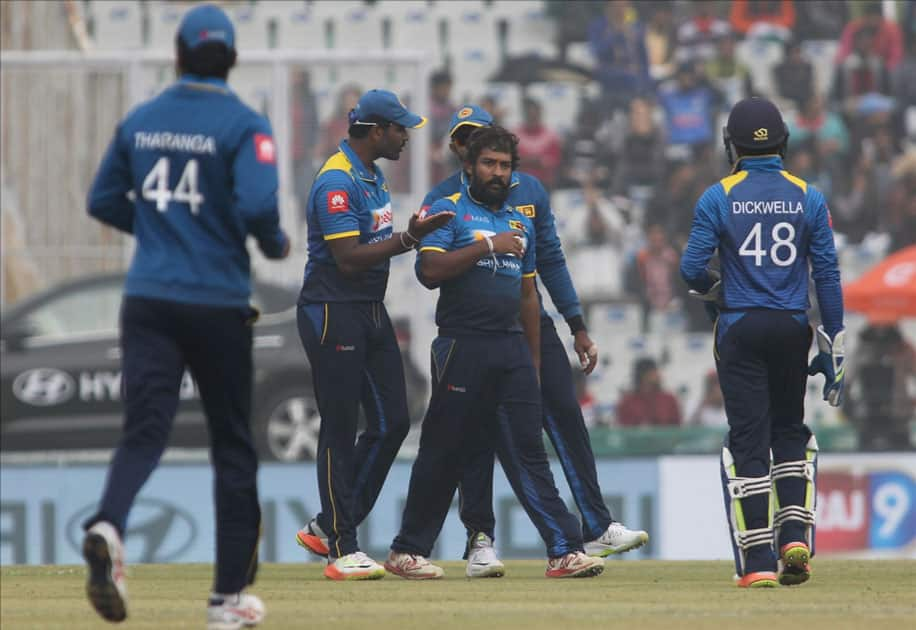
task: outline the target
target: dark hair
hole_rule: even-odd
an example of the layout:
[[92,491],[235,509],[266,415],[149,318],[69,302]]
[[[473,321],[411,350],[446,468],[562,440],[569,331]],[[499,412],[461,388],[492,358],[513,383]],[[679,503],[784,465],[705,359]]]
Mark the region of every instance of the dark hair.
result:
[[518,146],[519,138],[501,126],[491,126],[476,128],[468,139],[466,162],[473,166],[484,149],[511,154],[512,170],[517,170],[519,159]]
[[450,74],[447,70],[440,70],[433,73],[430,77],[430,85],[434,86],[444,84],[449,84],[454,83]]
[[469,138],[478,127],[472,125],[466,124],[458,127],[450,136],[451,140],[463,146],[467,145]]
[[638,389],[641,383],[643,376],[647,373],[658,369],[656,361],[649,357],[643,357],[636,360],[633,366],[634,389]]
[[385,128],[390,125],[390,121],[376,114],[369,115],[358,121],[364,123],[375,123],[373,124],[357,124],[357,120],[353,110],[348,114],[349,118],[348,137],[356,139],[367,137],[371,129],[375,127]]
[[218,41],[206,42],[190,49],[180,37],[176,37],[176,45],[179,68],[183,74],[190,74],[203,77],[211,77],[225,80],[228,76],[229,71],[235,64],[237,55],[235,50]]

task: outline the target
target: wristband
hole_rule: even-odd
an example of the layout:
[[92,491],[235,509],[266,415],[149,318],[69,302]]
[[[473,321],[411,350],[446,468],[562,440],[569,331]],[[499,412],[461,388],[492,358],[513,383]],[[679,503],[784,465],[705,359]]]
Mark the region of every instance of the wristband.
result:
[[490,236],[486,235],[484,235],[484,239],[486,242],[489,249],[489,253],[490,255],[494,254],[495,249],[492,240]]
[[[419,244],[419,240],[409,233],[410,232],[404,231],[406,232],[401,232],[399,237],[401,245],[405,250],[409,250],[413,248],[418,244]],[[405,236],[406,236],[413,241],[413,244],[406,244],[404,240]]]
[[567,319],[565,319],[570,329],[571,334],[574,335],[578,332],[587,330],[586,326],[583,319],[582,315],[576,315]]

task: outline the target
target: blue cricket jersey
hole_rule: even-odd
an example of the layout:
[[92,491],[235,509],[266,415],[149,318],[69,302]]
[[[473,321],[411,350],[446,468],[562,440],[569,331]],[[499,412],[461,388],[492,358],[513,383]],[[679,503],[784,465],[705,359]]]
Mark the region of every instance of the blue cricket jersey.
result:
[[463,248],[484,237],[511,230],[517,230],[525,234],[525,251],[522,259],[506,254],[481,258],[472,268],[460,275],[442,283],[436,311],[436,322],[442,335],[469,333],[522,333],[522,328],[519,320],[522,277],[534,277],[536,265],[534,227],[530,219],[507,203],[497,212],[473,201],[468,194],[456,193],[435,202],[427,211],[429,216],[445,211],[455,211],[455,218],[446,225],[423,238],[418,252],[432,251],[445,252]]
[[843,309],[839,270],[828,208],[823,195],[808,183],[784,170],[782,160],[777,156],[743,157],[736,167],[736,172],[707,189],[698,201],[688,244],[681,261],[681,274],[692,289],[706,291],[712,283],[705,268],[717,247],[720,256],[724,308],[731,311],[761,308],[804,312],[811,306],[808,297],[809,262],[816,287],[822,320],[826,331],[832,338],[843,326]]
[[277,200],[278,182],[275,147],[269,122],[240,101],[222,80],[185,75],[157,97],[137,107],[120,124],[97,172],[88,197],[89,215],[136,238],[136,250],[126,279],[125,294],[196,304],[224,306],[247,306],[250,295],[250,262],[245,241],[250,233],[268,258],[281,258],[288,242],[280,227]]
[[339,146],[339,150],[328,159],[319,171],[311,190],[307,204],[308,256],[299,303],[383,301],[386,291],[390,264],[387,260],[354,276],[345,276],[340,272],[327,242],[334,239],[357,236],[360,243],[373,243],[389,239],[393,236],[393,219],[389,189],[383,174],[377,166],[367,168],[345,140]]
[[[549,195],[537,178],[522,172],[513,172],[507,203],[533,222],[537,244],[537,274],[543,282],[555,306],[567,321],[574,317],[583,315],[579,300],[569,273],[550,204]],[[468,183],[464,171],[458,171],[432,189],[423,200],[422,208],[429,208],[436,200],[452,195],[457,192],[465,192]],[[541,311],[542,318],[549,318],[542,304]]]

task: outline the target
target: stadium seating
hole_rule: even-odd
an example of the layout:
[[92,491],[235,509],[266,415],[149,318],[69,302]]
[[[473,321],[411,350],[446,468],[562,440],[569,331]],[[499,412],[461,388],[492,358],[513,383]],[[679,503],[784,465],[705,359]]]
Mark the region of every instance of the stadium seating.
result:
[[191,5],[184,3],[177,3],[158,0],[147,4],[149,30],[147,45],[151,49],[173,50],[175,43],[175,37],[179,23],[184,13]]
[[772,68],[782,60],[783,54],[783,45],[776,41],[760,39],[746,39],[737,43],[735,51],[736,58],[748,68],[755,89],[765,96],[772,96],[775,92],[772,74]]
[[546,126],[561,135],[571,132],[575,123],[581,99],[579,85],[567,82],[533,83],[526,87],[527,95],[539,101],[542,106],[543,120]]
[[270,48],[270,15],[258,4],[234,4],[226,7],[227,11],[235,26],[237,47],[241,50],[250,49],[263,49]]
[[308,4],[303,1],[282,1],[271,4],[268,10],[269,15],[276,21],[277,48],[294,48],[325,49],[329,47],[329,37],[326,17],[314,9],[313,4]]
[[[543,3],[519,2],[508,2],[504,3],[494,3],[492,10],[496,18],[505,20],[507,28],[506,52],[510,56],[517,56],[535,54],[545,58],[554,58],[557,54],[557,49],[555,41],[556,29],[555,20],[547,14]],[[497,5],[509,5],[507,9],[502,9]]]
[[499,46],[497,24],[492,14],[479,2],[451,2],[437,3],[436,12],[440,19],[445,21],[447,54],[453,76],[474,77],[480,80],[486,80],[499,69],[501,62]]
[[144,43],[143,28],[143,17],[140,3],[135,0],[114,0],[108,1],[94,0],[89,3],[87,12],[90,17],[93,26],[92,31],[95,47],[101,49],[134,49],[143,47]]
[[806,40],[801,43],[803,56],[812,64],[814,70],[816,90],[823,94],[827,93],[831,86],[835,64],[836,53],[838,46],[838,42],[834,40]]
[[386,43],[386,47],[391,48],[411,47],[423,50],[427,53],[432,67],[439,67],[444,64],[443,42],[439,32],[439,18],[437,13],[427,4],[420,2],[382,3],[379,7],[379,11],[389,23],[389,39]]

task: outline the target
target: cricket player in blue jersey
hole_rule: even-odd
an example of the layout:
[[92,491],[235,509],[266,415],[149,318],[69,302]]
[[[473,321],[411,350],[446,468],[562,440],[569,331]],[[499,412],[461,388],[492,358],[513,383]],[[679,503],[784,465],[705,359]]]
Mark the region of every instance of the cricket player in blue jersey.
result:
[[[582,518],[582,528],[586,554],[602,557],[640,547],[648,541],[647,532],[631,530],[614,520],[604,501],[598,481],[594,456],[582,413],[577,401],[569,359],[552,320],[542,305],[540,312],[541,361],[540,376],[544,428],[555,448]],[[514,171],[511,178],[507,203],[533,222],[537,252],[537,272],[556,306],[567,322],[574,337],[574,348],[585,374],[592,373],[598,358],[598,348],[588,335],[578,297],[572,282],[558,235],[547,192],[536,178],[526,173]],[[467,467],[459,484],[460,515],[468,534],[466,573],[468,577],[500,577],[506,571],[493,546],[495,519],[492,496],[494,456],[492,449],[482,448],[478,453],[473,464]],[[477,128],[493,125],[492,115],[478,106],[466,105],[453,114],[449,129],[451,150],[462,162],[466,154],[468,137]],[[468,177],[463,168],[436,186],[423,200],[423,207],[428,208],[437,200],[467,190]],[[488,443],[483,439],[478,444],[484,446]]]
[[287,256],[290,242],[280,227],[277,206],[278,181],[274,143],[269,122],[244,104],[229,88],[225,80],[236,59],[234,27],[223,11],[212,4],[193,7],[183,18],[176,37],[178,81],[155,98],[137,107],[119,124],[93,183],[88,199],[89,215],[135,237],[136,249],[127,277],[121,314],[122,381],[126,408],[123,434],[112,460],[99,509],[87,522],[82,552],[89,566],[87,592],[93,607],[108,621],[122,621],[128,616],[122,543],[132,502],[156,466],[166,445],[177,408],[183,373],[189,369],[199,390],[208,423],[215,480],[216,566],[213,590],[208,603],[208,629],[231,630],[258,624],[265,610],[259,598],[243,591],[254,580],[260,525],[256,454],[250,430],[252,379],[252,324],[258,315],[250,306],[250,263],[245,239],[252,234],[266,257],[276,259]]
[[585,555],[578,522],[561,501],[551,473],[541,435],[540,394],[537,383],[540,349],[539,299],[534,285],[536,245],[532,220],[507,202],[513,173],[518,163],[517,137],[498,127],[480,127],[470,138],[465,163],[468,189],[437,201],[425,212],[434,217],[444,212],[456,216],[450,223],[422,240],[417,275],[427,288],[441,287],[435,318],[440,331],[432,344],[432,396],[422,428],[419,452],[412,471],[402,525],[385,565],[387,570],[408,579],[435,579],[443,576],[443,570],[428,560],[464,470],[477,464],[472,457],[480,441],[493,444],[512,488],[546,544],[549,558],[547,577],[591,577],[603,572],[604,560]]
[[[803,420],[807,376],[822,373],[825,377],[823,397],[832,407],[841,404],[844,385],[844,337],[842,292],[829,212],[823,195],[811,185],[786,171],[783,164],[789,133],[777,108],[766,99],[754,98],[738,102],[730,113],[723,137],[733,173],[705,191],[698,201],[689,240],[681,262],[681,273],[693,295],[705,300],[717,317],[714,328],[714,352],[729,425],[721,460],[721,476],[736,565],[737,585],[743,588],[801,584],[810,578],[809,558],[814,554],[817,442]],[[822,323],[816,331],[818,353],[808,366],[808,351],[812,335],[807,316],[809,264],[816,289]],[[710,271],[706,266],[718,248],[722,273]]]
[[[298,308],[299,333],[312,367],[314,388],[321,417],[317,461],[321,512],[297,533],[297,543],[329,559],[323,574],[333,580],[377,579],[385,576],[385,569],[358,549],[356,529],[374,505],[392,463],[410,428],[402,360],[394,331],[383,302],[387,286],[390,258],[411,250],[425,236],[448,222],[453,215],[447,212],[432,218],[410,217],[407,231],[394,234],[391,201],[387,181],[375,161],[382,157],[396,161],[408,140],[407,129],[421,127],[427,120],[407,110],[392,91],[370,90],[362,96],[350,115],[348,137],[319,170],[307,203],[308,257]],[[355,445],[360,402],[367,418],[367,427]]]

